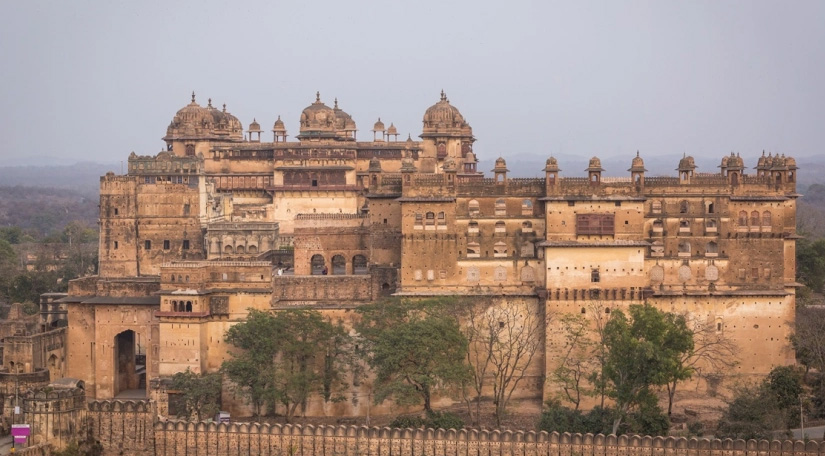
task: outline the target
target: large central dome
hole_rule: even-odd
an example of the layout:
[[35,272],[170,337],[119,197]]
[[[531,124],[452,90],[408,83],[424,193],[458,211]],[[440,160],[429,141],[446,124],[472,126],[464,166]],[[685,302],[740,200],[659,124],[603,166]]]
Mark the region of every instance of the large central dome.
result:
[[226,111],[225,104],[223,110],[219,110],[213,107],[210,98],[207,107],[201,107],[195,100],[195,95],[193,91],[191,102],[177,112],[167,129],[167,134],[163,139],[167,141],[176,140],[200,140],[243,141],[243,130],[241,122],[234,116]]
[[457,108],[451,105],[444,92],[442,90],[440,100],[426,110],[423,119],[423,127],[422,138],[431,137],[472,137],[472,129]]
[[316,92],[316,101],[303,110],[300,119],[300,132],[297,138],[302,140],[313,139],[355,140],[356,124],[350,115],[339,108],[336,98],[334,108],[330,108],[321,101],[320,97],[320,93]]

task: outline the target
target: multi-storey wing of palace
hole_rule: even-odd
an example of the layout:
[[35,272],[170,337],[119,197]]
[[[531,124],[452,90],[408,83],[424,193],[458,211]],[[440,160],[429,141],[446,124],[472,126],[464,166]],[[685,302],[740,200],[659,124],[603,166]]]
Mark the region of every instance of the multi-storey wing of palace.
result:
[[[542,178],[511,178],[504,158],[497,159],[490,179],[478,169],[472,128],[443,92],[439,100],[425,111],[420,139],[400,138],[394,125],[376,121],[367,142],[356,138],[355,120],[335,103],[329,108],[319,96],[301,113],[299,132],[291,142],[279,116],[268,135],[255,120],[244,132],[241,122],[224,108],[192,101],[175,114],[163,138],[167,150],[151,156],[130,154],[126,175],[107,174],[100,179],[100,275],[74,280],[63,302],[68,307],[68,344],[65,376],[84,380],[88,398],[106,399],[135,388],[160,399],[163,379],[188,368],[195,372],[215,372],[230,353],[223,336],[230,325],[243,321],[249,309],[309,307],[346,320],[356,306],[388,296],[462,295],[517,305],[545,319],[544,342],[518,395],[543,399],[555,393],[546,376],[554,369],[563,340],[558,314],[604,312],[644,301],[668,311],[686,313],[739,345],[735,375],[766,374],[772,367],[795,361],[788,339],[794,321],[796,169],[793,157],[763,154],[751,169],[739,155],[724,155],[718,172],[699,173],[692,157],[674,157],[676,177],[650,177],[638,152],[629,157],[626,177],[605,177],[598,157],[590,159],[588,169],[562,172],[564,164],[549,156]],[[309,407],[309,413],[363,414],[364,400]],[[225,394],[225,408],[240,411],[244,403],[226,404],[233,396]]]

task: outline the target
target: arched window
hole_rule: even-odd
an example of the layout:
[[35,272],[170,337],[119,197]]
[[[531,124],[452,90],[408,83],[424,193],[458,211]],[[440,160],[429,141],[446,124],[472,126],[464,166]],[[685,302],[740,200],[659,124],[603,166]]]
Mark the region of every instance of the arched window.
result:
[[662,202],[660,201],[652,201],[651,204],[651,212],[655,214],[658,214],[662,212]]
[[526,258],[531,258],[535,257],[535,245],[531,242],[527,241],[522,244],[520,256]]
[[474,221],[470,221],[468,225],[468,234],[477,234],[479,231],[479,227],[478,222]]
[[526,233],[532,233],[533,231],[533,229],[532,222],[528,221],[524,221],[522,224],[522,231]]
[[467,244],[467,257],[470,258],[479,258],[480,256],[480,244],[477,242],[472,242]]
[[498,242],[494,244],[494,257],[506,257],[508,252],[507,245],[503,242]]
[[708,256],[714,256],[718,255],[718,245],[715,241],[711,241],[706,244],[705,252],[707,257]]
[[738,217],[738,225],[741,227],[747,227],[748,223],[748,217],[747,212],[743,210],[739,212]]
[[195,154],[195,146],[192,144],[187,144],[185,147],[185,155],[188,156],[194,156]]
[[446,226],[446,217],[444,212],[442,211],[437,214],[437,222],[438,226]]
[[324,275],[326,272],[325,260],[323,256],[319,254],[316,254],[311,257],[311,275]]
[[750,225],[753,226],[759,226],[760,224],[760,215],[758,211],[753,211],[751,212],[750,221]]
[[416,213],[415,216],[415,228],[417,228],[419,229],[423,227],[423,215],[420,213]]
[[663,229],[664,225],[662,220],[661,219],[657,219],[653,221],[652,227],[654,232],[659,232],[663,231]]
[[712,202],[706,202],[706,213],[711,214],[713,214],[715,210],[714,203]]
[[226,245],[224,249],[224,253],[229,254],[231,254],[230,255],[234,253],[233,247],[230,245]]
[[426,213],[425,222],[425,226],[430,227],[434,227],[435,223],[435,214],[432,212],[428,212]]
[[367,258],[363,255],[355,255],[352,260],[353,266],[353,274],[361,275],[369,273],[368,272]]
[[332,259],[332,275],[342,275],[346,274],[346,262],[345,258],[341,255],[335,255]]
[[714,229],[714,231],[717,227],[717,223],[716,219],[706,219],[705,222],[705,227],[708,229]]
[[504,234],[506,231],[505,223],[502,221],[497,221],[495,225],[495,233]]
[[521,270],[521,281],[524,282],[534,282],[535,280],[535,273],[534,269],[530,266],[524,266]]
[[177,300],[172,300],[172,309],[174,312],[178,312],[179,311],[178,307],[178,303]]
[[690,221],[687,219],[681,219],[679,223],[679,231],[682,232],[690,232]]
[[239,254],[244,254],[245,252],[245,247],[241,245],[240,245],[236,247],[236,253]]
[[682,200],[679,205],[679,212],[682,213],[688,213],[689,209],[689,204],[687,200]]
[[690,256],[691,252],[691,246],[689,242],[687,241],[681,241],[678,246],[678,250],[679,256]]
[[522,208],[522,215],[533,215],[533,205],[531,200],[527,199],[526,199],[522,201],[521,210]]
[[600,281],[600,273],[599,269],[592,269],[591,272],[591,282],[595,283],[599,283]]
[[188,312],[193,312],[192,301],[188,301],[186,302],[185,311]]
[[175,282],[175,276],[173,273],[171,276],[171,282]]
[[497,199],[495,203],[495,215],[506,215],[506,203],[504,199]]
[[479,204],[477,200],[470,200],[468,204],[468,211],[470,216],[476,216],[480,215],[480,208]]
[[762,215],[762,226],[771,226],[772,224],[772,219],[771,212],[769,211],[764,211]]

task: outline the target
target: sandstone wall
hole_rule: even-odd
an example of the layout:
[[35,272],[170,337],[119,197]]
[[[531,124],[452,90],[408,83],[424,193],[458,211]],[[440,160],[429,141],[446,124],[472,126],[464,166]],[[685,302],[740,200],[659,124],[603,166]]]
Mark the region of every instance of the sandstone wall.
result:
[[[89,401],[87,417],[93,436],[103,444],[105,455],[125,454],[138,456],[155,454],[154,445],[153,421],[156,415],[153,402],[148,401],[113,400],[109,401]],[[193,452],[179,454],[189,454],[194,456]]]
[[258,455],[337,456],[373,455],[378,456],[442,456],[451,455],[506,456],[597,456],[756,456],[817,455],[825,452],[825,445],[816,442],[719,440],[630,436],[616,436],[501,431],[368,428],[344,426],[287,426],[251,423],[231,424],[169,422],[155,424],[155,454],[160,456],[185,455],[227,455],[250,454]]

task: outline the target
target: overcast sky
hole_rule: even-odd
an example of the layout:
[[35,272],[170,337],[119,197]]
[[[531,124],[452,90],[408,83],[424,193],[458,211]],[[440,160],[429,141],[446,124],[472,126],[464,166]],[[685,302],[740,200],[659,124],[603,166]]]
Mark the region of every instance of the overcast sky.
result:
[[402,134],[420,135],[424,110],[437,101],[442,87],[472,126],[478,140],[474,149],[483,158],[521,154],[599,156],[674,155],[720,156],[735,150],[751,161],[764,149],[800,157],[821,154],[825,139],[825,1],[568,1],[277,1],[243,2],[213,1],[52,1],[4,1],[0,16],[0,101],[5,113],[0,124],[0,159],[8,165],[28,156],[111,162],[123,161],[130,151],[153,155],[163,148],[162,136],[176,111],[188,103],[193,89],[202,105],[211,97],[215,106],[223,104],[247,126],[255,117],[267,132],[280,114],[291,137],[297,134],[300,111],[314,100],[316,89],[330,107],[334,98],[357,121],[359,139],[371,139],[374,121],[394,122]]

